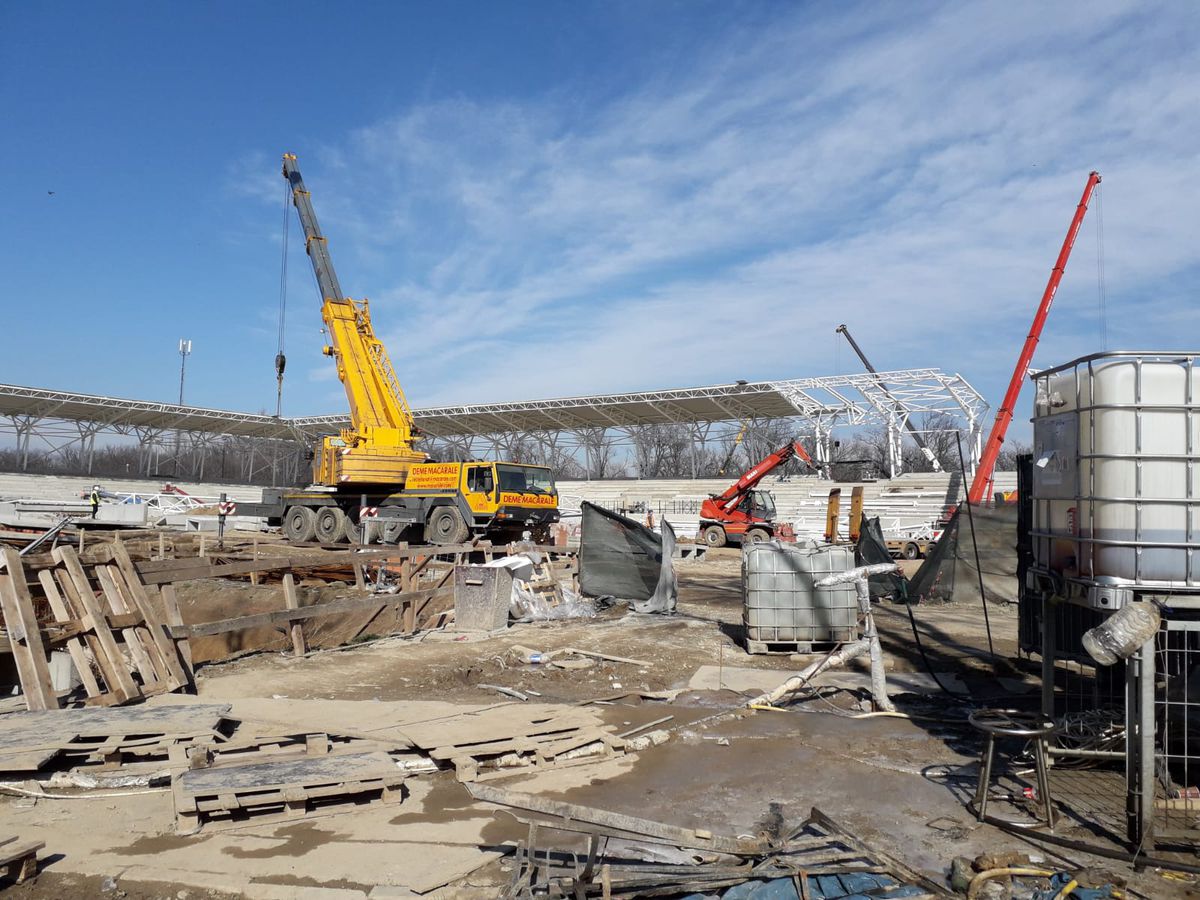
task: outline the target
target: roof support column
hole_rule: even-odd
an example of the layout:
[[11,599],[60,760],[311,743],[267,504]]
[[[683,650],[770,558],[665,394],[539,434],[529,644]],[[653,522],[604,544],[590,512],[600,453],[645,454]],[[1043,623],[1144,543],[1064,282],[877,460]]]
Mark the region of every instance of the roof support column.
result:
[[21,471],[24,472],[28,470],[30,438],[37,421],[31,416],[11,416],[10,418],[15,428],[17,440],[17,449],[19,457]]
[[903,455],[901,445],[901,431],[894,419],[888,421],[886,428],[888,464],[892,478],[903,474]]

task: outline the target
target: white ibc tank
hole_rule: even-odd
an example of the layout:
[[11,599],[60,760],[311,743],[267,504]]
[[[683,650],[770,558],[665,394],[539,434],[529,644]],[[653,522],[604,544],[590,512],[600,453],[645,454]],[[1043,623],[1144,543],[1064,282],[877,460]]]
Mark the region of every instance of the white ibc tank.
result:
[[1034,426],[1035,559],[1038,565],[1084,579],[1170,586],[1200,586],[1200,569],[1194,557],[1200,520],[1200,471],[1195,464],[1200,441],[1200,381],[1195,368],[1196,354],[1114,353],[1090,356],[1035,376],[1037,387]]

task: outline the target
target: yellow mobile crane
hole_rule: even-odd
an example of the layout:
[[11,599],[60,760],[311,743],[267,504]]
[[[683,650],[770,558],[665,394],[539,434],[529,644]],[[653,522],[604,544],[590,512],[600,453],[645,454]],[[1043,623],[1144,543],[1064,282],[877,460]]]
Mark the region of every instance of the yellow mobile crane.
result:
[[305,234],[306,247],[322,297],[322,315],[330,342],[322,351],[333,359],[350,405],[350,427],[322,439],[313,456],[313,486],[306,490],[266,490],[261,504],[239,504],[239,513],[264,516],[294,542],[345,542],[353,539],[363,513],[378,515],[383,541],[410,540],[441,544],[460,543],[473,534],[511,539],[528,530],[544,541],[549,524],[558,521],[558,497],[551,471],[547,467],[500,462],[433,462],[413,445],[420,435],[383,343],[374,334],[367,300],[348,299],[342,292],[295,156],[283,156],[283,172]]

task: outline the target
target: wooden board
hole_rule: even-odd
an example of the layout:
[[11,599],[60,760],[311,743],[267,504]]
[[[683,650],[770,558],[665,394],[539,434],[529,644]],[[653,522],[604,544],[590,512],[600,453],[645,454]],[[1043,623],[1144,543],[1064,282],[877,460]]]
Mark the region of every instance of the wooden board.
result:
[[128,669],[115,637],[109,626],[106,614],[99,601],[73,548],[60,546],[51,553],[60,566],[54,573],[67,606],[89,631],[86,641],[99,668],[108,691],[112,693],[118,702],[127,702],[142,695]]
[[[89,650],[83,637],[77,636],[67,640],[67,647],[73,663],[88,696],[98,698],[104,694],[94,674]],[[72,616],[61,595],[53,574],[49,569],[43,569],[36,573],[50,608],[57,621],[63,623],[70,621]]]
[[0,576],[0,603],[23,693],[29,710],[58,709],[59,701],[51,681],[48,660],[26,581],[26,575],[17,550],[9,545],[0,548],[0,557],[5,563],[6,572]]
[[192,686],[191,672],[184,672],[177,646],[167,635],[164,624],[158,615],[127,551],[122,544],[118,543],[113,546],[114,560],[124,582],[123,586],[128,599],[143,618],[150,640],[165,671],[160,671],[160,680],[168,684],[171,690]]

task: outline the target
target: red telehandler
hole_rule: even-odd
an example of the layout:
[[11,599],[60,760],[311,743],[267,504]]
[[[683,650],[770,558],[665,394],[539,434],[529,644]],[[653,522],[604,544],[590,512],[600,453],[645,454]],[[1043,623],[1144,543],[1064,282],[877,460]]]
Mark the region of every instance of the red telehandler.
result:
[[776,510],[773,497],[769,491],[754,489],[765,476],[795,456],[811,467],[813,461],[798,440],[771,454],[747,471],[733,484],[721,494],[711,496],[703,502],[700,512],[700,535],[709,547],[720,547],[730,543],[750,542],[755,543],[776,539],[791,542],[797,539],[790,524],[775,522]]

